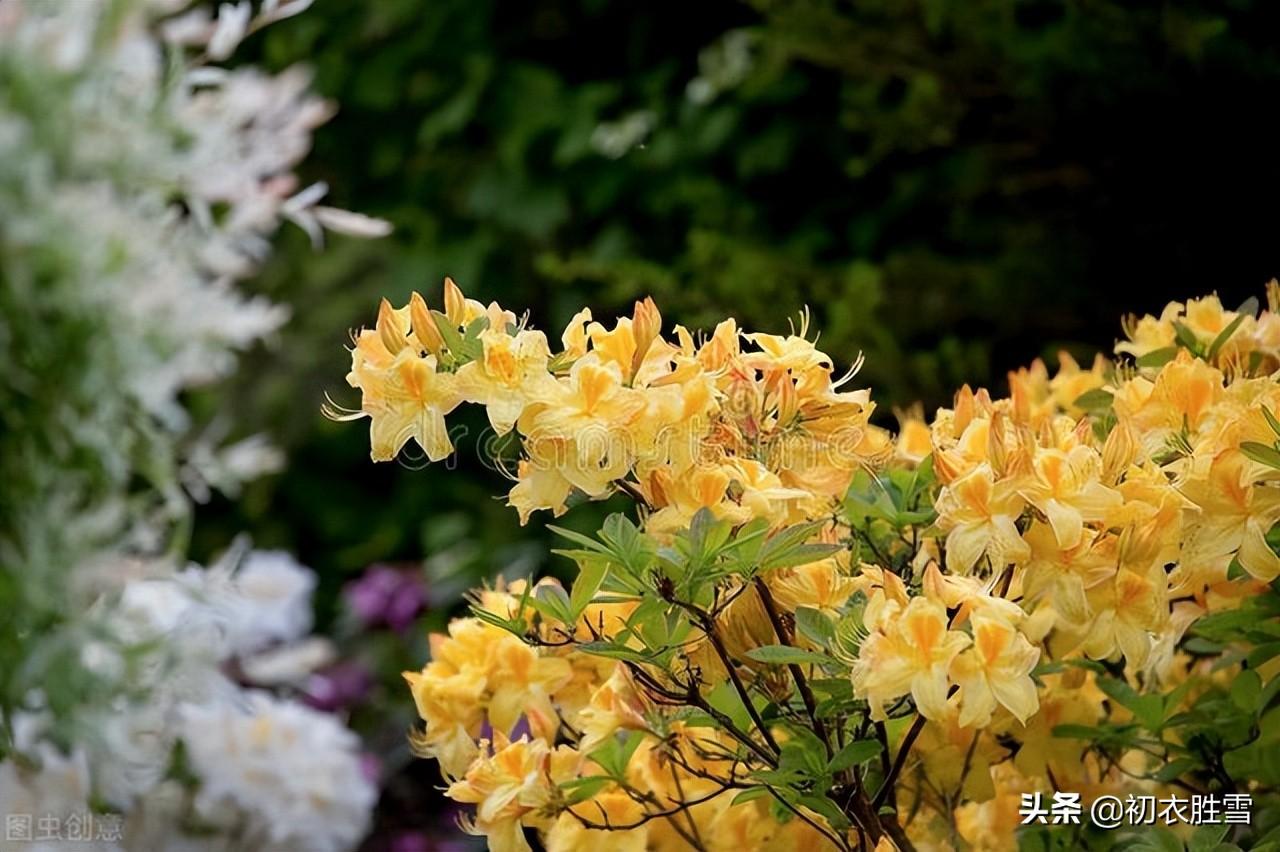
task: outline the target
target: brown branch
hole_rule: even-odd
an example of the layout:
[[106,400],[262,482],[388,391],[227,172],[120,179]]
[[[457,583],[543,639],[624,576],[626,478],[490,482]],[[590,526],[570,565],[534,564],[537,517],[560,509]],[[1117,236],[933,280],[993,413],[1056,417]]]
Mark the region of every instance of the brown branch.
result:
[[884,804],[904,766],[914,743],[920,734],[926,721],[922,714],[918,714],[904,737],[892,766],[872,804],[876,811]]
[[[832,747],[825,724],[818,716],[815,697],[799,664],[790,662],[787,667],[797,687],[815,732],[825,747],[828,760],[833,756]],[[794,637],[781,618],[776,602],[763,578],[756,576],[753,581],[766,613],[781,644],[789,646],[794,645]]]
[[706,612],[691,604],[673,599],[668,600],[691,613],[704,633],[710,641],[717,656],[727,671],[730,681],[765,742],[775,755],[780,753],[780,748],[752,700],[748,690],[738,674],[734,663],[716,628],[714,621]]

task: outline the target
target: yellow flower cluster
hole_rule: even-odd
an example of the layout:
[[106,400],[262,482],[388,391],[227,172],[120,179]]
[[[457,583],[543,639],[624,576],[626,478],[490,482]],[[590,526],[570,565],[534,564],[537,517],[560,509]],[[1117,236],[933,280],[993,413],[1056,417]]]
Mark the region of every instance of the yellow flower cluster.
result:
[[[908,826],[918,845],[950,849],[947,835],[955,825],[973,849],[1010,848],[1021,793],[1056,788],[1082,793],[1086,802],[1100,793],[1134,792],[1132,776],[1150,763],[1135,750],[1112,768],[1082,757],[1084,742],[1052,736],[1058,724],[1093,726],[1116,712],[1085,667],[1041,676],[1039,689],[1029,675],[1037,665],[1083,658],[1123,663],[1132,684],[1180,683],[1191,677],[1192,660],[1177,648],[1188,627],[1207,612],[1233,607],[1280,575],[1280,562],[1265,536],[1280,517],[1280,470],[1251,455],[1250,446],[1270,447],[1279,437],[1267,413],[1280,410],[1280,388],[1273,373],[1280,365],[1280,286],[1269,287],[1270,307],[1258,316],[1224,310],[1216,296],[1169,305],[1160,316],[1127,321],[1128,339],[1115,350],[1139,359],[1126,365],[1099,360],[1086,372],[1067,356],[1052,379],[1041,362],[1010,375],[1010,397],[997,400],[966,388],[928,425],[912,425],[900,435],[898,458],[919,458],[924,429],[941,489],[935,502],[939,537],[925,544],[922,595],[909,598],[897,577],[876,570],[865,620],[869,632],[852,677],[873,710],[910,692],[927,725],[923,779],[907,786],[925,815]],[[945,792],[962,786],[970,803],[949,816]],[[968,753],[978,775],[945,778]]]
[[418,293],[400,310],[383,301],[375,327],[358,333],[348,382],[363,394],[361,410],[349,416],[370,418],[373,460],[390,460],[412,439],[435,462],[454,451],[444,417],[462,402],[483,404],[495,433],[519,432],[523,453],[509,498],[524,523],[535,509],[562,513],[573,491],[598,499],[623,488],[638,493],[653,511],[649,529],[681,529],[702,507],[736,522],[762,517],[778,523],[825,515],[844,493],[854,472],[893,452],[886,433],[867,424],[873,408],[867,390],[841,391],[853,372],[834,379],[832,360],[800,335],[741,334],[730,319],[699,344],[687,329],[676,325],[670,340],[662,334],[662,318],[651,299],[636,304],[633,316],[619,318],[610,329],[582,310],[561,334],[561,351],[552,353],[545,335],[518,322],[511,312],[466,298],[451,280],[445,280],[445,313],[431,311]]
[[[647,299],[609,328],[582,311],[564,330],[559,351],[507,310],[467,299],[447,280],[443,313],[431,311],[417,294],[398,311],[384,301],[375,328],[358,334],[348,381],[362,391],[375,459],[392,459],[411,438],[435,461],[453,452],[444,417],[463,401],[484,405],[495,432],[517,432],[522,452],[509,500],[524,522],[535,509],[562,513],[572,492],[596,499],[622,491],[637,500],[644,534],[666,542],[704,510],[740,529],[754,521],[772,530],[815,520],[810,540],[846,546],[834,555],[761,574],[759,597],[741,579],[724,579],[726,604],[682,641],[681,661],[704,677],[787,697],[802,686],[794,655],[790,677],[750,652],[791,643],[847,664],[848,685],[899,751],[898,802],[906,833],[919,848],[1010,848],[1020,794],[1056,785],[1085,797],[1127,788],[1146,757],[1135,750],[1105,764],[1053,729],[1124,717],[1084,660],[1107,661],[1136,687],[1186,680],[1195,665],[1178,647],[1189,626],[1203,614],[1235,606],[1280,574],[1280,561],[1265,537],[1280,517],[1280,470],[1255,450],[1277,443],[1280,405],[1280,286],[1272,285],[1262,314],[1226,311],[1215,296],[1170,306],[1159,316],[1129,321],[1117,363],[1100,358],[1087,370],[1065,355],[1054,377],[1040,362],[1010,375],[1007,398],[965,388],[928,423],[907,417],[896,441],[868,421],[874,407],[866,390],[843,390],[832,361],[805,337],[742,333],[730,319],[701,341],[681,326],[664,336],[658,309]],[[635,648],[643,644],[628,626],[639,601],[617,596],[592,603],[574,625],[527,617],[529,592],[566,594],[547,580],[531,591],[519,585],[479,592],[477,617],[459,619],[432,641],[432,662],[407,677],[426,729],[414,741],[452,780],[448,796],[476,806],[475,827],[497,852],[529,849],[521,828],[537,829],[546,849],[827,849],[844,841],[808,806],[790,807],[801,818],[779,823],[767,798],[738,796],[749,771],[737,743],[718,725],[681,717],[670,679],[641,665],[589,654],[581,643],[615,637]],[[937,482],[928,519],[911,531],[905,567],[867,558],[837,508],[860,470],[930,469]],[[574,779],[601,775],[598,747],[632,741],[621,778],[572,793]],[[823,646],[793,630],[800,610],[815,611],[835,624],[857,623]],[[523,640],[480,614],[538,625]],[[751,747],[778,749],[778,729]],[[872,835],[883,844],[907,844],[906,836]]]

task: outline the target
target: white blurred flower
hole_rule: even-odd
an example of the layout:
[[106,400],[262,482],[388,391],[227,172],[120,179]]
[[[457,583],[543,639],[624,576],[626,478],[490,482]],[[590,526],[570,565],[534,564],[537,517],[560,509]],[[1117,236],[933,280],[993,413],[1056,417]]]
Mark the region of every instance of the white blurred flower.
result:
[[[88,762],[82,749],[65,756],[49,744],[42,744],[32,756],[34,766],[21,766],[13,759],[0,761],[0,815],[30,815],[33,821],[40,817],[55,817],[61,824],[69,818],[82,818],[91,812],[91,786]],[[55,852],[66,848],[58,842],[29,842],[13,835],[11,830],[0,836],[0,849],[4,852]],[[87,852],[105,852],[114,845],[77,844]]]
[[358,739],[332,716],[258,692],[251,692],[243,708],[224,703],[187,707],[183,714],[182,734],[192,769],[202,778],[196,808],[215,813],[230,803],[250,816],[250,828],[264,838],[264,848],[332,852],[348,848],[363,836],[377,792],[362,771]]
[[301,685],[317,670],[335,661],[338,653],[332,642],[321,637],[311,637],[298,642],[270,649],[241,660],[241,670],[246,680],[258,686],[273,686]]
[[311,597],[316,585],[316,576],[285,551],[253,551],[246,557],[234,576],[234,589],[237,596],[230,614],[233,622],[231,638],[232,648],[239,655],[259,650],[275,642],[288,642],[298,639],[309,631],[312,623]]
[[228,58],[246,35],[252,15],[252,6],[249,0],[242,0],[237,4],[224,3],[220,5],[215,28],[207,46],[207,53],[211,59],[218,61]]

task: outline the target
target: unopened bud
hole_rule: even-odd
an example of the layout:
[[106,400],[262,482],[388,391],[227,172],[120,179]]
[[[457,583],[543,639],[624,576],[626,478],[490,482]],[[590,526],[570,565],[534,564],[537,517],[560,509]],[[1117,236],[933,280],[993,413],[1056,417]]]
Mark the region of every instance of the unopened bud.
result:
[[954,404],[953,433],[955,438],[961,436],[975,415],[975,405],[974,394],[969,385],[965,384],[956,395]]
[[1102,481],[1109,485],[1115,484],[1136,458],[1138,451],[1138,443],[1130,426],[1127,421],[1121,421],[1114,426],[1104,442],[1102,454]]
[[636,346],[632,361],[631,370],[632,376],[636,373],[647,355],[651,345],[660,334],[662,319],[657,307],[651,297],[647,297],[642,301],[637,301],[634,308],[632,326],[632,331]]
[[376,323],[376,329],[383,345],[390,354],[395,355],[406,347],[405,330],[398,315],[387,299],[383,298],[380,304],[378,317]]
[[1006,467],[1007,455],[1005,440],[1005,418],[1002,411],[993,409],[988,429],[988,436],[986,452],[987,458],[993,470],[997,476],[1003,476]]
[[451,323],[457,326],[464,325],[466,314],[466,300],[462,292],[450,277],[446,277],[444,281],[444,295],[445,313]]
[[432,354],[438,355],[444,347],[444,342],[434,319],[423,297],[416,291],[411,294],[410,305],[410,315],[412,330],[419,343],[424,349]]

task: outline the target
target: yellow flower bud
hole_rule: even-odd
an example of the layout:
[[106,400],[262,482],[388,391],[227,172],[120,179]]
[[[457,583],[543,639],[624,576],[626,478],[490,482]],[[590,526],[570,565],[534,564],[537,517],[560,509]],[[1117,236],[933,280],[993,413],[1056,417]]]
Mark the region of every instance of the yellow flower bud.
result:
[[383,298],[381,301],[376,326],[381,342],[390,354],[395,355],[406,347],[406,332],[400,319],[387,299]]
[[464,325],[466,314],[466,300],[462,292],[450,277],[446,277],[444,281],[444,293],[445,313],[451,323],[457,326]]
[[438,355],[444,347],[444,341],[423,297],[416,291],[411,294],[409,307],[413,333],[423,348],[432,354]]

